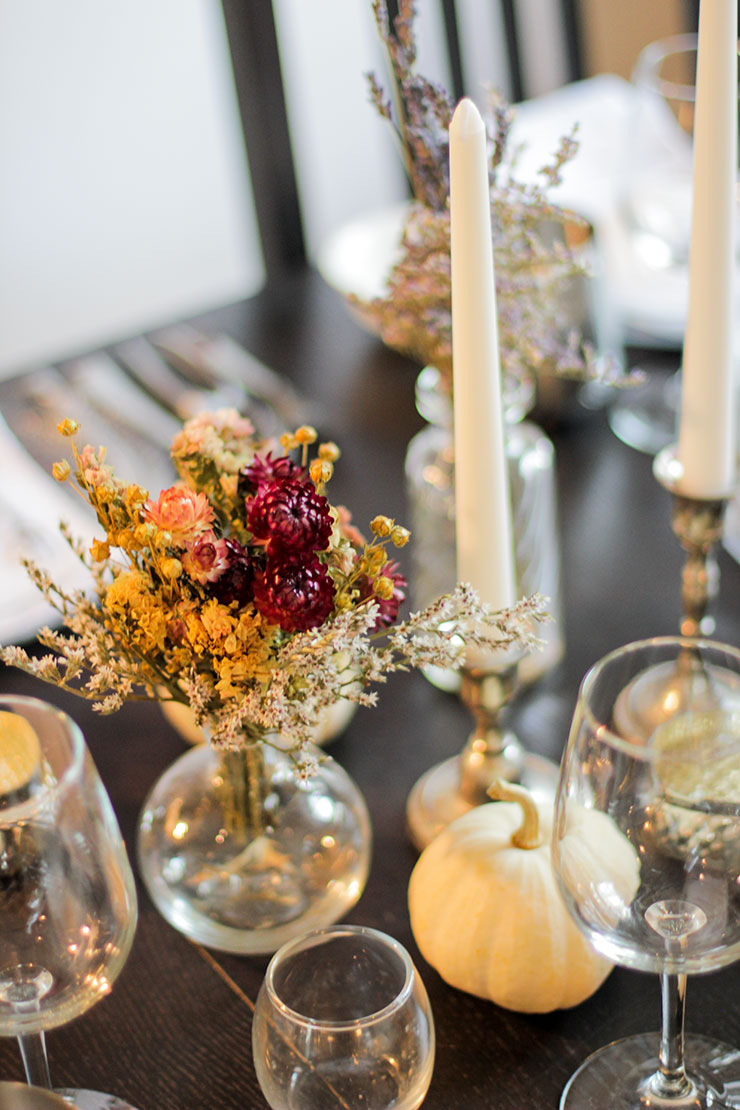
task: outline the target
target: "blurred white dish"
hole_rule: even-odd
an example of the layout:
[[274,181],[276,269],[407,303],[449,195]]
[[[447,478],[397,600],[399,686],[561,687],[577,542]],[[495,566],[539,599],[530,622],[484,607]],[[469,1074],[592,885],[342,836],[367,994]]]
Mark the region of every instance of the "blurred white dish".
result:
[[[582,214],[592,223],[600,255],[607,308],[619,318],[627,341],[676,349],[682,342],[687,301],[687,274],[685,268],[651,269],[634,253],[627,229],[618,215],[618,198],[625,176],[624,149],[635,93],[629,83],[614,75],[601,75],[568,86],[517,106],[511,146],[519,148],[514,176],[524,182],[536,180],[540,167],[550,161],[561,137],[569,133],[577,121],[579,149],[573,160],[564,167],[562,184],[547,192],[553,202]],[[353,294],[364,300],[383,295],[389,274],[399,254],[400,240],[408,202],[401,202],[362,214],[331,233],[317,252],[317,267],[327,283],[345,297]],[[353,314],[369,331],[377,330],[358,308],[349,306]]]
[[[312,742],[318,746],[325,746],[338,737],[348,726],[357,709],[357,703],[342,698],[324,712],[316,727]],[[196,726],[189,706],[176,702],[161,702],[160,707],[167,720],[187,743],[195,745],[205,742],[205,733]]]
[[[334,231],[319,248],[316,261],[318,270],[328,285],[345,297],[351,294],[368,301],[384,295],[388,276],[400,255],[400,243],[409,204],[406,200],[395,204],[362,214]],[[378,331],[373,320],[357,306],[348,305],[350,311],[361,324],[374,334]]]

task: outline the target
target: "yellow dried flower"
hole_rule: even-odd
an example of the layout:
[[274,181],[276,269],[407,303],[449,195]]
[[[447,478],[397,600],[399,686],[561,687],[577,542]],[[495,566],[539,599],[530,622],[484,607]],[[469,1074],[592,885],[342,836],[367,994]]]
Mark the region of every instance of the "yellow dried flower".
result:
[[128,486],[125,492],[124,503],[128,509],[136,509],[147,500],[149,495],[147,490],[136,484],[133,484]]
[[91,503],[109,504],[116,499],[117,492],[114,486],[108,483],[105,483],[100,485],[93,487],[89,495]]
[[125,551],[129,551],[139,546],[136,539],[135,531],[129,528],[122,528],[115,533],[114,540],[115,545]]
[[147,577],[139,571],[131,571],[119,575],[109,586],[105,595],[105,605],[114,621],[125,629],[125,638],[141,649],[142,653],[161,651],[165,643],[167,627],[167,615],[157,596],[152,592],[150,583]]
[[106,560],[110,555],[110,547],[107,541],[100,541],[96,539],[91,543],[90,552],[94,560],[101,562]]
[[320,459],[331,462],[335,462],[339,459],[341,452],[336,443],[330,441],[319,445],[317,453]]
[[219,483],[223,491],[227,497],[231,498],[235,497],[238,491],[238,478],[236,475],[226,474],[222,474],[219,479]]
[[136,527],[134,531],[134,537],[139,545],[145,546],[157,532],[156,526],[151,522],[141,522]]
[[317,458],[311,461],[309,469],[310,477],[317,486],[322,485],[329,481],[333,474],[334,468],[331,462]]
[[76,420],[70,418],[66,418],[57,425],[58,433],[66,437],[72,437],[79,431],[80,425]]
[[170,546],[172,542],[172,536],[170,532],[166,530],[155,530],[155,533],[153,537],[153,543],[157,548],[164,549]]
[[365,556],[365,565],[367,573],[370,577],[374,577],[382,568],[385,564],[387,560],[386,552],[381,546],[371,546],[366,549]]
[[182,572],[182,564],[180,560],[173,557],[169,557],[162,561],[161,569],[164,576],[169,579],[174,580],[180,576]]
[[294,438],[298,445],[309,445],[315,443],[318,437],[318,433],[314,427],[307,425],[301,425],[295,432]]
[[54,463],[52,467],[52,474],[56,481],[62,483],[67,480],[71,472],[71,468],[69,462],[66,460],[62,460]]
[[390,600],[393,596],[394,588],[394,584],[392,580],[386,576],[381,576],[374,582],[373,587],[375,595],[382,600]]
[[281,435],[279,442],[285,451],[289,451],[295,448],[299,445],[297,440],[294,434],[285,432]]
[[228,608],[214,599],[210,599],[203,607],[201,614],[201,621],[206,632],[212,641],[224,640],[233,633],[237,622]]
[[394,525],[390,538],[395,547],[402,547],[406,545],[410,538],[410,531],[404,527],[399,525]]
[[370,526],[373,533],[380,538],[388,538],[391,534],[394,526],[394,522],[391,518],[382,515],[378,515],[371,521]]

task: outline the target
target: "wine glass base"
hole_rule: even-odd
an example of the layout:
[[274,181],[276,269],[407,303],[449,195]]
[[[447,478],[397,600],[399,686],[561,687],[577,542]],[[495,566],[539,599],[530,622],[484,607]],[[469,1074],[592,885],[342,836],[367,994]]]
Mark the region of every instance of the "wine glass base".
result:
[[629,1037],[610,1044],[592,1054],[573,1075],[564,1089],[560,1103],[560,1110],[642,1110],[712,1110],[740,1108],[740,1052],[737,1048],[702,1036],[686,1035],[684,1044],[687,1072],[695,1087],[691,1095],[677,1100],[667,1100],[650,1094],[646,1089],[647,1081],[658,1070],[659,1034],[652,1033]]
[[73,1107],[79,1110],[137,1110],[131,1104],[124,1100],[112,1095],[86,1089],[56,1088],[56,1092]]
[[624,391],[611,406],[608,412],[608,421],[612,431],[627,446],[642,452],[654,455],[675,440],[678,408],[680,396],[680,378],[676,374],[667,379],[653,375],[644,385]]
[[[445,828],[454,820],[474,807],[460,792],[460,759],[459,754],[433,766],[418,779],[408,796],[406,810],[408,832],[415,847],[421,851]],[[525,753],[523,759],[523,769],[520,781],[537,800],[554,803],[559,768],[554,762],[532,753]]]

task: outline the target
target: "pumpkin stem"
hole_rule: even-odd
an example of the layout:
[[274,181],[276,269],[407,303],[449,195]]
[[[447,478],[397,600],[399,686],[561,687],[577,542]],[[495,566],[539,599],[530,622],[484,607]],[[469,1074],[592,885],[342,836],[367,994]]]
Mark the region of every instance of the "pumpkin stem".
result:
[[520,849],[529,850],[539,847],[542,843],[540,835],[538,810],[535,802],[529,791],[520,785],[498,779],[488,788],[487,793],[493,800],[517,802],[521,807],[523,812],[522,825],[512,834],[511,841],[512,845]]

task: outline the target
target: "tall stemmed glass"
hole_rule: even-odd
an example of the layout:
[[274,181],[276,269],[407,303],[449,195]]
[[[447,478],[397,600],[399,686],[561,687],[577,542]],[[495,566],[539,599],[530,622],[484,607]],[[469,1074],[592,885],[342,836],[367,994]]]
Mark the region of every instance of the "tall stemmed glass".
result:
[[[644,1110],[648,1108],[704,1110],[709,1107],[740,1107],[740,1051],[704,1037],[683,1035],[686,974],[714,971],[740,957],[740,650],[706,640],[668,637],[628,644],[594,665],[583,680],[560,773],[553,836],[553,862],[568,909],[596,948],[619,965],[660,974],[662,994],[662,1031],[625,1038],[594,1053],[574,1074],[562,1095],[561,1110]],[[628,703],[642,676],[656,668],[673,668],[683,680],[669,688],[673,699],[657,729],[648,737],[631,733]]]
[[[0,699],[0,1035],[17,1036],[28,1082],[39,1087],[51,1088],[44,1033],[82,1014],[109,992],[128,955],[136,928],[137,906],[133,878],[114,813],[78,727],[67,715],[39,699],[3,695]],[[61,1092],[70,1104],[89,1110],[113,1107],[124,1110],[127,1104],[111,1096],[89,1091],[67,1090]]]

